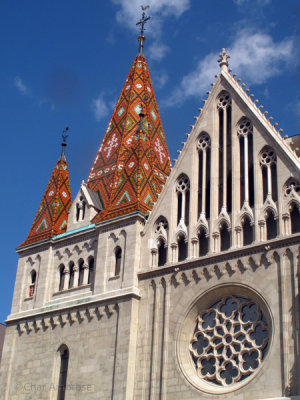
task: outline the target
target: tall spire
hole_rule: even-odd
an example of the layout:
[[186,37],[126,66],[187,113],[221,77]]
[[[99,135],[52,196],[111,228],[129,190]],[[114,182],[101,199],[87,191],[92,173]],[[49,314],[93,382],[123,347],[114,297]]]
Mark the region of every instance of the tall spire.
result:
[[138,38],[139,44],[139,55],[142,55],[143,53],[143,43],[146,39],[146,37],[144,35],[144,26],[147,21],[150,20],[151,17],[147,17],[145,13],[145,11],[150,7],[148,6],[141,6],[142,10],[143,10],[142,17],[140,21],[135,24],[138,26],[140,26],[140,34]]
[[66,128],[63,132],[63,139],[61,155],[56,164],[53,171],[44,194],[37,213],[33,222],[32,226],[26,239],[19,247],[47,239],[55,235],[65,232],[67,227],[68,213],[72,203],[72,199],[67,162],[65,156],[65,151],[67,135],[66,134],[69,128]]
[[87,186],[92,190],[98,193],[104,208],[95,218],[92,222],[99,222],[135,212],[139,212],[145,215],[151,210],[171,170],[171,163],[163,129],[146,59],[143,54],[138,54],[134,60],[113,113],[87,181]]

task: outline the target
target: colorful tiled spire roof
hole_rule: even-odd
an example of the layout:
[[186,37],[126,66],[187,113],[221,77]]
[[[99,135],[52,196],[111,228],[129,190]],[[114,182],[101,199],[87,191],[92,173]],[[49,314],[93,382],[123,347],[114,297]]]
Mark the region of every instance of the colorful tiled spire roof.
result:
[[60,234],[65,232],[67,227],[68,213],[72,203],[72,199],[67,161],[66,161],[64,149],[66,145],[64,136],[64,141],[62,144],[62,152],[60,157],[55,166],[35,218],[26,240],[19,247],[47,239],[55,235]]
[[[87,183],[88,187],[98,193],[105,209],[96,216],[93,222],[99,222],[138,211],[146,215],[152,208],[171,169],[170,159],[157,104],[145,56],[140,52],[134,60],[110,121],[106,132],[88,178]],[[141,110],[145,116],[140,118]]]

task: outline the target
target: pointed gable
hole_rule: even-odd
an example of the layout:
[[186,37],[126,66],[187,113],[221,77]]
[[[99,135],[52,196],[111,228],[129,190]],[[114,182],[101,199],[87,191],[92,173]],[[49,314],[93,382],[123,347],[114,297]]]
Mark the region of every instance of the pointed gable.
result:
[[[98,194],[105,209],[99,213],[94,222],[108,219],[138,211],[147,214],[152,208],[171,169],[170,159],[157,104],[146,59],[141,53],[135,57],[104,137],[88,178],[87,186]],[[144,114],[142,125],[139,129],[141,110]]]
[[65,232],[67,227],[68,213],[72,203],[72,199],[69,176],[67,163],[64,157],[62,157],[57,161],[44,194],[39,208],[33,223],[26,240],[20,246],[26,245],[50,238],[55,235]]

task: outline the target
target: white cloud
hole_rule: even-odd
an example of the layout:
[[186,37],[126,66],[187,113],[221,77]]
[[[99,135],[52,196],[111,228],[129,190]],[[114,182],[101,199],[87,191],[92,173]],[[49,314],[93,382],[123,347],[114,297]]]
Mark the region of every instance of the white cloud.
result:
[[97,121],[98,121],[107,116],[109,112],[109,107],[105,101],[104,99],[104,95],[102,92],[97,98],[92,100],[92,104],[91,107],[95,117]]
[[[145,29],[146,35],[155,38],[155,42],[149,48],[152,59],[159,60],[163,59],[168,49],[168,47],[160,43],[159,40],[161,36],[162,24],[164,19],[170,16],[180,17],[186,10],[190,8],[191,0],[147,0],[146,4],[150,6],[150,10],[146,10],[146,15],[151,15],[151,27],[149,30],[146,24]],[[132,30],[138,31],[136,24],[140,19],[142,11],[141,8],[142,0],[110,0],[116,5],[121,7],[116,14],[117,21],[125,25]]]
[[[257,4],[261,6],[264,6],[271,3],[271,0],[256,0]],[[235,3],[240,6],[242,5],[246,5],[244,4],[249,3],[249,0],[234,0]],[[251,0],[252,5],[253,4],[253,0]]]
[[28,95],[30,92],[28,87],[23,83],[22,79],[18,76],[17,75],[14,79],[14,86],[18,89],[20,93],[24,95]]
[[153,79],[153,80],[155,83],[155,88],[160,89],[165,85],[168,80],[169,77],[167,73],[165,72],[160,72],[162,73],[158,73],[154,74]]
[[[263,33],[252,33],[244,29],[243,31],[237,32],[236,39],[227,50],[231,57],[229,61],[231,68],[249,84],[260,84],[265,83],[268,79],[281,73],[283,64],[289,62],[292,56],[293,42],[291,39],[286,39],[279,42],[275,43],[270,35]],[[199,97],[208,86],[213,79],[214,75],[220,71],[217,63],[218,53],[211,53],[199,62],[195,70],[183,77],[179,86],[174,90],[173,95],[166,100],[164,105],[171,106],[182,103],[188,98],[192,96]]]
[[148,49],[149,57],[150,55],[151,60],[162,60],[165,56],[168,51],[169,51],[169,47],[162,43],[157,42],[153,42]]

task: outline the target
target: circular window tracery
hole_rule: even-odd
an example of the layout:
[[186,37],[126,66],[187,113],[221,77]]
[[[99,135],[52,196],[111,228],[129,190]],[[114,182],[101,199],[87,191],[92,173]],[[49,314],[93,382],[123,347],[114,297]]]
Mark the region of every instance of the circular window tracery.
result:
[[238,134],[239,136],[243,136],[248,135],[253,133],[253,129],[251,121],[247,118],[243,118],[239,124],[238,129]]
[[269,341],[269,329],[267,321],[260,307],[254,302],[248,299],[236,296],[228,296],[220,300],[199,315],[196,322],[194,334],[190,342],[190,353],[194,363],[198,375],[203,379],[220,386],[226,386],[241,381],[254,372],[260,365],[263,360]]
[[231,99],[228,93],[224,92],[223,94],[222,92],[218,99],[217,108],[219,109],[223,109],[227,107],[231,106]]
[[200,135],[200,136],[197,143],[197,149],[200,150],[205,150],[209,148],[210,146],[210,136],[205,132]]
[[184,175],[180,177],[179,178],[176,184],[176,191],[179,192],[187,192],[185,191],[189,190],[190,185],[189,178],[186,176]]
[[271,165],[276,163],[276,154],[273,149],[269,148],[267,148],[261,153],[260,160],[261,165],[271,166]]
[[273,323],[269,308],[257,292],[244,285],[229,284],[219,286],[207,292],[193,303],[179,329],[177,341],[177,353],[179,365],[184,376],[195,388],[208,393],[221,394],[232,392],[247,384],[259,371],[266,357],[271,344]]
[[290,180],[285,186],[284,192],[284,196],[287,197],[288,197],[293,191],[300,195],[300,187],[299,183],[295,180]]

